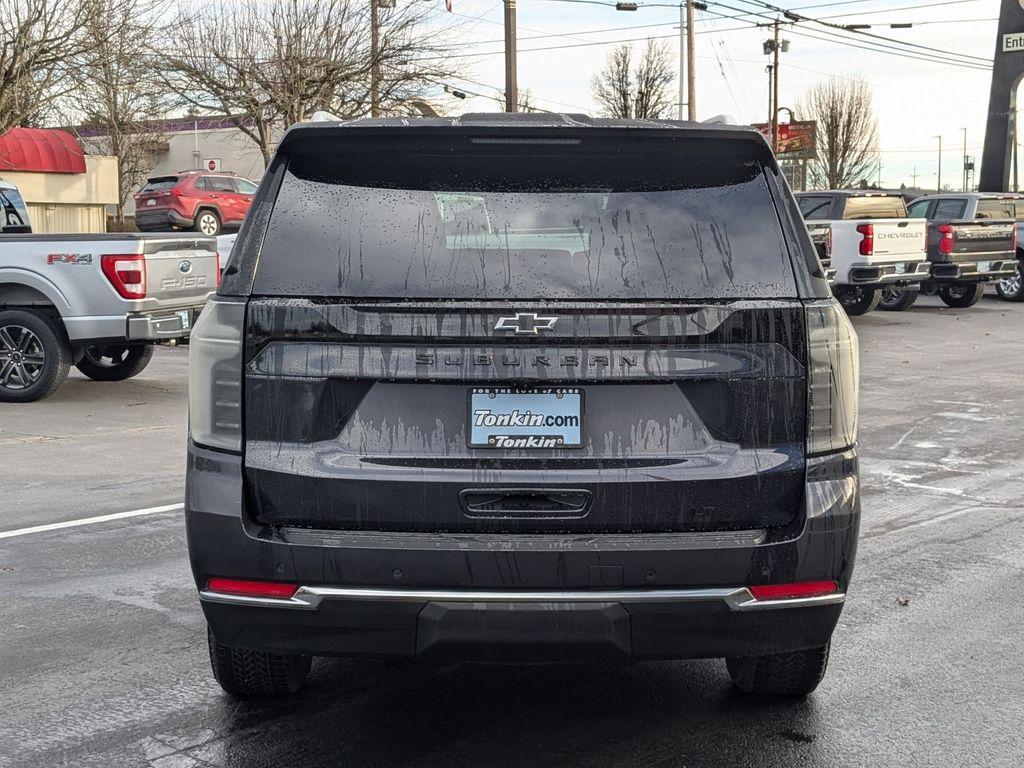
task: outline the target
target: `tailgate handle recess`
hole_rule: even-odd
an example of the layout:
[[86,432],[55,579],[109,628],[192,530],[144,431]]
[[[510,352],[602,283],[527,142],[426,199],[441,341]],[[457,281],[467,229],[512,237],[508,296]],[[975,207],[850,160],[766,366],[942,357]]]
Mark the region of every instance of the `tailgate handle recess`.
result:
[[590,491],[582,489],[549,488],[543,489],[519,488],[499,488],[463,489],[459,495],[464,512],[469,518],[575,519],[585,517],[589,511],[592,495]]

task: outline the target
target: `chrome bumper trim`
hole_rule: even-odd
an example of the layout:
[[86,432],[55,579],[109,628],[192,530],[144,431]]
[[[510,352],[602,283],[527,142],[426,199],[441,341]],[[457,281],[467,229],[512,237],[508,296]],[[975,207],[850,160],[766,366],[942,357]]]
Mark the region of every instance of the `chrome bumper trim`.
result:
[[323,600],[343,600],[400,602],[542,603],[546,604],[569,603],[687,603],[721,601],[732,611],[765,610],[835,604],[844,602],[845,592],[809,597],[757,601],[747,587],[640,590],[549,591],[441,590],[409,590],[374,588],[313,587],[301,586],[291,598],[286,599],[253,597],[201,590],[200,598],[207,602],[307,610],[316,610]]

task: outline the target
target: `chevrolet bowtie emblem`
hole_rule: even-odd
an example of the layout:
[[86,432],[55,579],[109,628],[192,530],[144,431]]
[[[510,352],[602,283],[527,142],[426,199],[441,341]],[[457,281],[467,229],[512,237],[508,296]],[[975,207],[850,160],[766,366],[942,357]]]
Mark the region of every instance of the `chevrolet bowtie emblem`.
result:
[[511,331],[518,335],[538,335],[540,331],[552,329],[557,321],[558,317],[542,317],[535,313],[518,313],[514,316],[500,317],[494,328],[495,331]]

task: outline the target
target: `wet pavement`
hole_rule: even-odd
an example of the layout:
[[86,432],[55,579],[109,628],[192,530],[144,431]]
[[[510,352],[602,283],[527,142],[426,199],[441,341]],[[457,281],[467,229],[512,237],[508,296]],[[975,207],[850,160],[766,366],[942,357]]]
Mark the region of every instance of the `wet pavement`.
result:
[[715,766],[962,765],[1017,766],[1024,764],[1024,609],[1024,504],[1019,497],[1024,464],[1024,305],[986,299],[974,309],[950,310],[929,298],[902,314],[876,312],[857,320],[863,363],[861,431],[864,516],[856,574],[836,635],[828,674],[817,692],[803,702],[760,702],[733,692],[722,662],[664,662],[609,666],[493,667],[318,659],[301,694],[272,703],[238,703],[224,696],[209,674],[203,622],[188,566],[179,510],[9,537],[3,531],[180,502],[184,467],[186,352],[161,349],[145,374],[126,384],[99,384],[77,377],[47,401],[29,406],[0,406],[0,461],[5,471],[0,497],[0,766],[304,766]]

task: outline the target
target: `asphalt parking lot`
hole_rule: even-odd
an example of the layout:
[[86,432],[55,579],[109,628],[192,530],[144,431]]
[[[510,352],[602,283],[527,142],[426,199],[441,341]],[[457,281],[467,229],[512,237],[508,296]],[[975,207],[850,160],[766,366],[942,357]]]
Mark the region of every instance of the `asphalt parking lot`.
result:
[[1024,629],[1024,503],[1021,499],[1024,410],[1024,306],[987,298],[972,309],[952,310],[927,297],[905,314],[875,312],[855,320],[862,346],[861,444],[864,515],[856,575],[834,642],[829,674],[806,702],[762,702],[736,695],[720,662],[544,667],[425,666],[319,659],[301,694],[275,703],[238,703],[224,696],[209,673],[202,617],[188,567],[179,508],[115,520],[24,533],[25,528],[180,503],[183,491],[187,352],[162,349],[141,377],[121,384],[101,384],[75,374],[54,397],[36,404],[0,407],[0,766],[382,766],[715,766],[960,765],[1019,766],[1024,764],[1024,669],[1020,638]]

